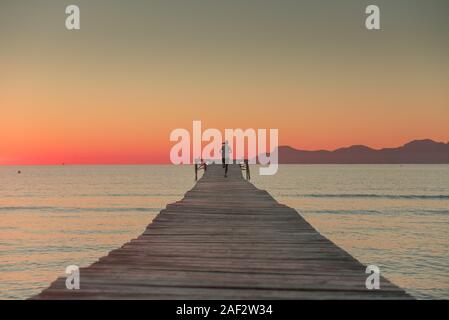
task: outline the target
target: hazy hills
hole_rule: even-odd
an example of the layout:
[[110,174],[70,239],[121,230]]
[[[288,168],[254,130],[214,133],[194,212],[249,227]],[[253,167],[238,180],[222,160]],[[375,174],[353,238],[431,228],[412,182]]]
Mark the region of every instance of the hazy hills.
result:
[[429,139],[423,140],[415,140],[396,148],[373,149],[363,145],[355,145],[330,151],[325,150],[309,151],[295,149],[289,146],[279,146],[278,150],[279,154],[279,163],[284,164],[449,164],[449,143],[436,142]]

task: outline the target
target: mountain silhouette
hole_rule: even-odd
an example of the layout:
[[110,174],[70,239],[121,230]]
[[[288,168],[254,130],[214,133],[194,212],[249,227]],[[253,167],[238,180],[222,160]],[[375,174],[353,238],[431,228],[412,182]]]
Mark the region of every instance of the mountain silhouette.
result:
[[391,148],[375,149],[362,145],[355,145],[348,147],[341,148],[331,151],[324,150],[310,151],[295,149],[289,146],[278,146],[279,163],[284,164],[449,164],[449,143],[436,142],[428,138],[423,140],[415,140],[396,148]]

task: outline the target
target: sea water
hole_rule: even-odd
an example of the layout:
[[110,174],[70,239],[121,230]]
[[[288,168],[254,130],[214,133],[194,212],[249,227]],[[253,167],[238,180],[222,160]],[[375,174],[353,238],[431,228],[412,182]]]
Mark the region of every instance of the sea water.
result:
[[[160,210],[170,203],[180,199],[194,184],[194,170],[192,166],[151,165],[141,166],[0,166],[0,299],[24,299],[40,292],[59,276],[64,276],[67,265],[87,266],[126,242],[139,236]],[[449,165],[281,165],[276,176],[259,176],[256,166],[252,166],[252,182],[259,188],[268,190],[278,201],[294,208],[312,224],[317,230],[365,264],[376,264],[383,275],[418,298],[449,298]]]

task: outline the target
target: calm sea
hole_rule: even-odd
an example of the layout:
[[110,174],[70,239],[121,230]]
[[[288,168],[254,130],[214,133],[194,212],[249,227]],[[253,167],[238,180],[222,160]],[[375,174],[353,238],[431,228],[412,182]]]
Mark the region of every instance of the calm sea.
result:
[[[166,204],[178,200],[194,183],[193,167],[189,166],[29,166],[21,167],[3,166],[0,170],[0,299],[23,299],[38,293],[57,277],[63,275],[67,265],[87,266],[113,249],[138,236]],[[364,263],[379,265],[382,274],[418,298],[449,298],[449,165],[282,165],[275,176],[258,176],[256,167],[252,167],[252,182],[260,188],[268,190],[278,201],[294,208],[322,233]]]

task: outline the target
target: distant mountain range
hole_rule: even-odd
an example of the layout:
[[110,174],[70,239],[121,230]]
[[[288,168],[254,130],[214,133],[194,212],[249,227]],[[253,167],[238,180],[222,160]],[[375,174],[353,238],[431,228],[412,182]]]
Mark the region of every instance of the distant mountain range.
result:
[[429,139],[423,140],[415,140],[396,148],[373,149],[363,145],[354,145],[349,147],[337,149],[333,151],[320,150],[314,151],[297,150],[289,146],[278,146],[279,158],[279,163],[284,164],[449,164],[449,143],[436,142]]

